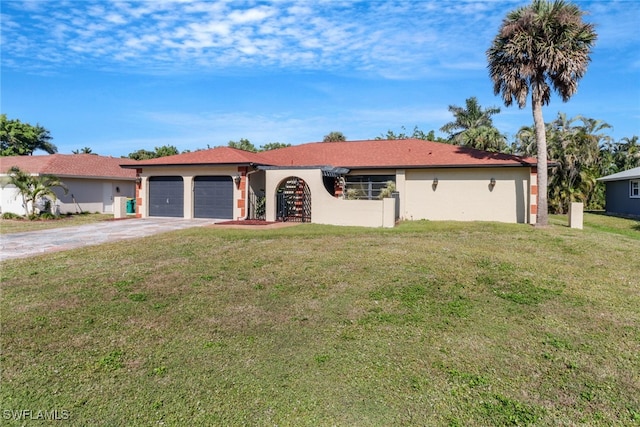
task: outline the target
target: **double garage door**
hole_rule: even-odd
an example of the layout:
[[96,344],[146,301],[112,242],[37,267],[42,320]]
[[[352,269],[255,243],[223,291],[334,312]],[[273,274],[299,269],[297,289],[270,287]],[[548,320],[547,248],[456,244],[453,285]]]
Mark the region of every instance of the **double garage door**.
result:
[[[193,190],[194,218],[233,219],[233,183],[230,176],[200,176],[194,178]],[[184,185],[182,177],[175,176],[149,177],[149,216],[174,217],[184,217]]]

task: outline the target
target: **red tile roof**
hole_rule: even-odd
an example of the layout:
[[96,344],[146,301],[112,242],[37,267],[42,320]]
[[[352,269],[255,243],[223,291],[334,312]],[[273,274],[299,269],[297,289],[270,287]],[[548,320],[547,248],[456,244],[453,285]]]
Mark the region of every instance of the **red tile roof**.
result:
[[22,170],[34,174],[47,174],[62,177],[99,178],[135,179],[135,170],[121,168],[120,166],[126,159],[101,156],[89,154],[74,154],[70,155],[62,154],[54,154],[52,155],[22,156],[16,156],[0,157],[0,173],[6,173],[11,167],[16,166]]
[[266,163],[277,166],[324,166],[343,167],[351,169],[360,168],[431,167],[524,166],[535,165],[535,159],[521,157],[505,154],[487,152],[459,146],[414,139],[403,140],[378,140],[335,142],[310,143],[259,153]]
[[497,153],[493,153],[447,144],[414,139],[402,140],[378,140],[335,142],[320,142],[303,144],[259,153],[255,153],[228,147],[223,147],[135,162],[123,166],[128,168],[160,165],[251,164],[287,167],[320,166],[344,167],[349,169],[362,168],[380,168],[457,167],[507,166],[524,166],[535,165],[535,159]]
[[[160,165],[219,164],[249,164],[253,163],[260,164],[266,164],[259,154],[229,147],[218,147],[211,149],[198,151],[134,162],[133,167]],[[128,165],[122,165],[125,167],[131,167],[132,163],[130,161]]]

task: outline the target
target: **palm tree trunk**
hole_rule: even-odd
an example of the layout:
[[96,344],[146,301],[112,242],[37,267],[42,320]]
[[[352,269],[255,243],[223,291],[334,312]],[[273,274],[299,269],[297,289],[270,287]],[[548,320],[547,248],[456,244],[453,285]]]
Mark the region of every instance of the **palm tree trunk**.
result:
[[537,145],[537,203],[536,226],[548,226],[548,180],[547,157],[547,150],[546,131],[542,111],[542,98],[539,89],[533,84],[532,97],[532,107],[534,122]]

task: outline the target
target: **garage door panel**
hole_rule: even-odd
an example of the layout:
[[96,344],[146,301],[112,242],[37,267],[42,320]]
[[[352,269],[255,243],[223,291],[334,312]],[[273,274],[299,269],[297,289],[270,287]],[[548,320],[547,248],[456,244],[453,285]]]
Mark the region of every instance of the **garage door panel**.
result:
[[227,176],[199,176],[194,179],[194,216],[197,218],[206,218],[229,219],[233,219],[233,183],[231,177]]
[[166,176],[162,177],[149,177],[149,216],[176,217],[184,217],[184,186],[182,178],[177,176]]

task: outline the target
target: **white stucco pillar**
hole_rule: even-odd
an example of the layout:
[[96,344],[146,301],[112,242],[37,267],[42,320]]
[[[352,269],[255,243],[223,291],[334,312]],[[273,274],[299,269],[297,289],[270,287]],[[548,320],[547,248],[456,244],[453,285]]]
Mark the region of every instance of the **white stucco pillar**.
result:
[[194,204],[193,203],[193,196],[194,192],[193,185],[193,176],[183,176],[184,194],[184,202],[183,209],[184,215],[183,215],[185,219],[193,219],[194,215],[193,208]]
[[114,197],[114,203],[113,210],[114,218],[126,218],[127,216],[126,208],[127,198],[125,197],[121,197],[117,196],[119,197]]
[[569,212],[569,227],[572,228],[583,229],[583,203],[577,203],[573,202],[575,203],[570,203]]
[[382,227],[387,228],[393,228],[395,225],[395,206],[396,198],[383,198],[383,212]]
[[405,169],[397,169],[396,172],[396,190],[399,194],[399,210],[401,218],[406,217],[406,208],[405,206],[406,198],[404,197],[406,193],[406,178]]

